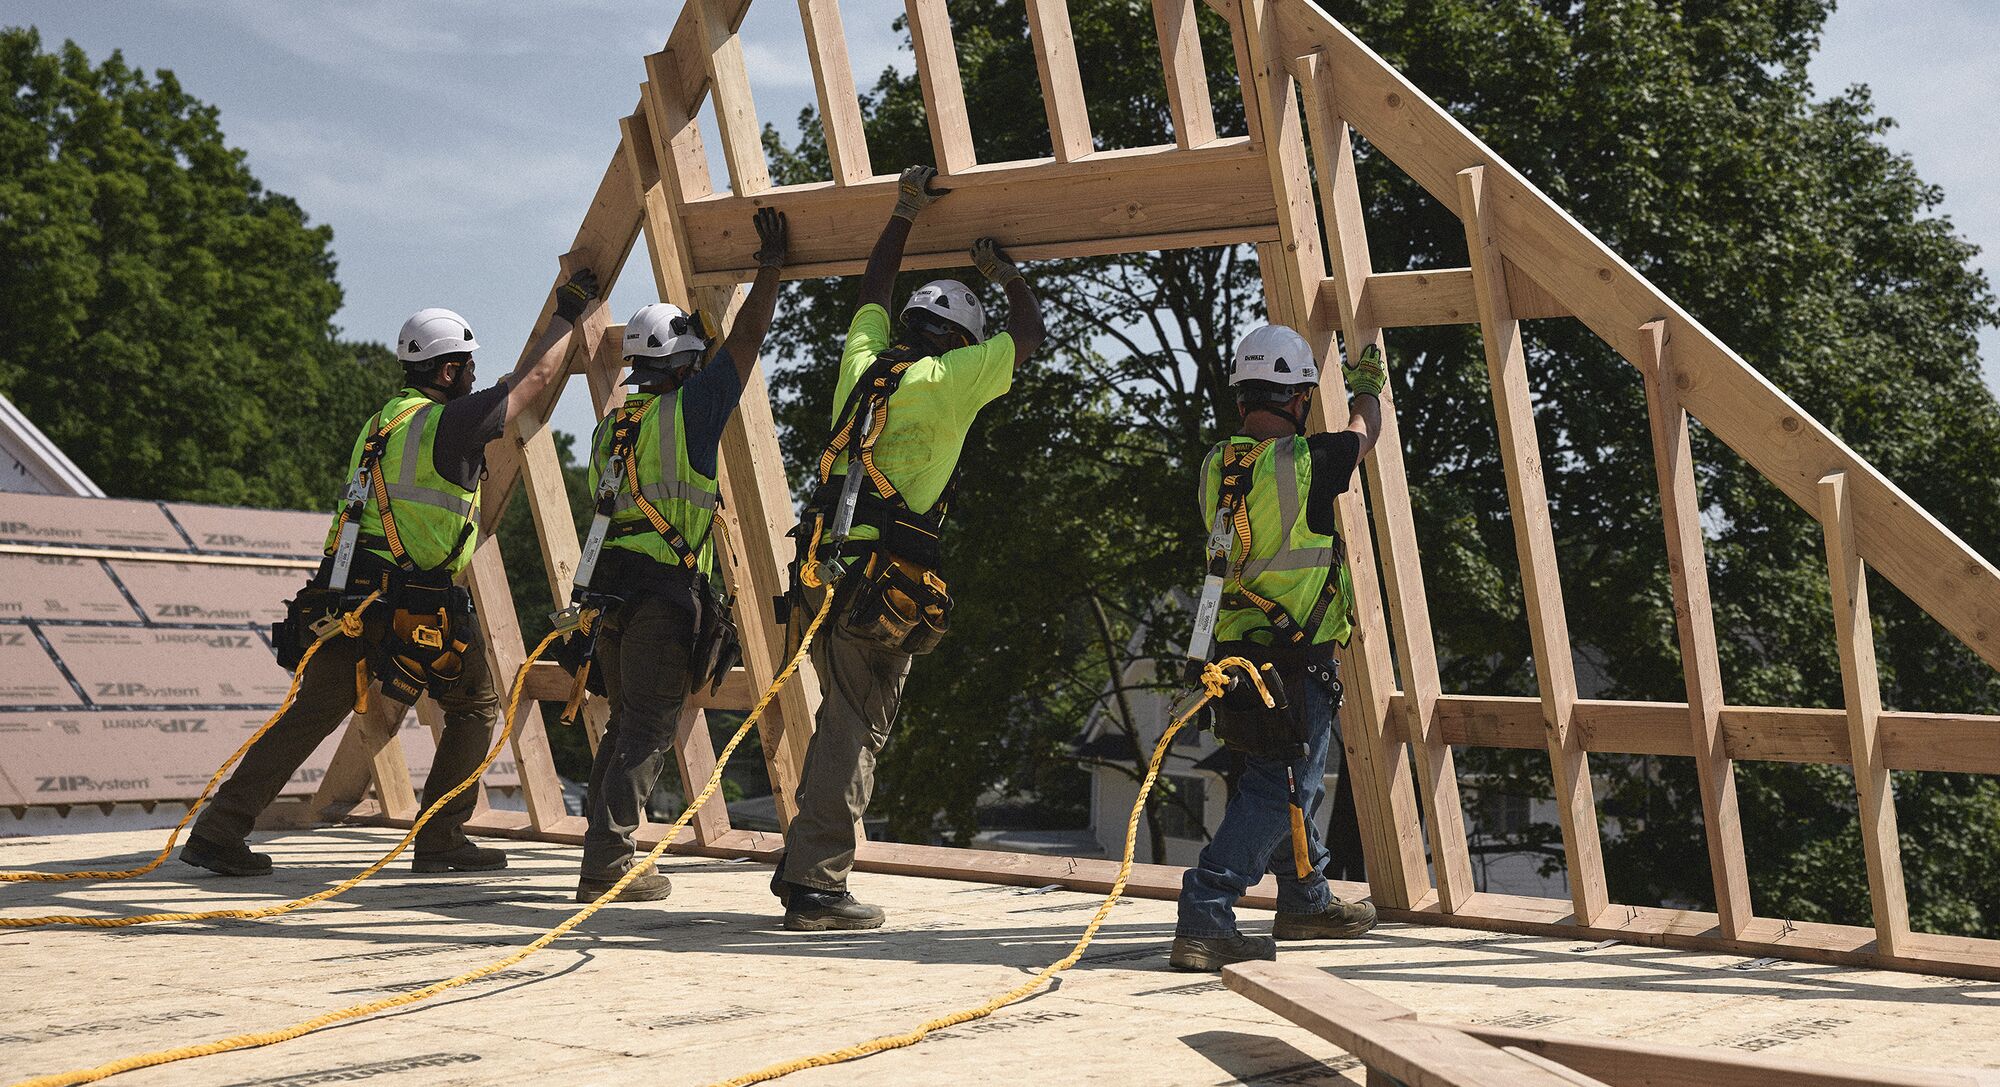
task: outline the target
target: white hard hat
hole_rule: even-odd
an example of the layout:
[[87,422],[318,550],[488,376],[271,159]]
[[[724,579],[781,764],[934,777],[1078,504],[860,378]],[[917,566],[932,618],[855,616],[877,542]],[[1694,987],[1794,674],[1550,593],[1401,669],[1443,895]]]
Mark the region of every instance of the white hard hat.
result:
[[1319,372],[1309,344],[1298,332],[1284,325],[1264,325],[1253,330],[1240,341],[1233,356],[1228,382],[1232,388],[1253,382],[1281,386],[1318,385]]
[[985,340],[985,316],[983,306],[977,296],[962,282],[951,279],[940,279],[927,283],[912,293],[900,314],[906,321],[913,310],[928,313],[950,322],[967,332],[975,343]]
[[426,308],[415,313],[404,322],[397,342],[397,358],[405,364],[424,362],[441,355],[476,351],[479,346],[465,319],[456,312],[441,308]]
[[625,359],[659,359],[688,352],[702,352],[707,346],[697,322],[678,306],[664,302],[654,302],[641,307],[626,324],[623,337],[622,354]]

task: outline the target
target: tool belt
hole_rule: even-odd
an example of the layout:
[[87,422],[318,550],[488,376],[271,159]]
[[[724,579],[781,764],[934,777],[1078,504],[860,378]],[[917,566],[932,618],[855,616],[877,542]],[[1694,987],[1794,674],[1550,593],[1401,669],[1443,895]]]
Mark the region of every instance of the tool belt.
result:
[[[1214,651],[1216,660],[1238,655],[1256,664],[1276,705],[1267,708],[1253,684],[1239,679],[1221,699],[1215,702],[1214,727],[1217,740],[1247,756],[1289,762],[1304,757],[1310,738],[1310,724],[1306,719],[1303,694],[1309,665],[1301,653],[1244,641],[1218,643]],[[1301,697],[1288,699],[1288,692],[1297,692]]]
[[325,623],[338,621],[346,609],[346,594],[310,583],[285,603],[286,617],[271,625],[270,640],[278,664],[287,671],[295,671]]
[[413,703],[426,691],[436,696],[462,676],[464,655],[472,650],[476,636],[471,597],[468,589],[437,579],[441,575],[392,577],[386,599],[389,606],[388,629],[372,653],[371,668],[387,696],[404,703]]
[[935,649],[949,630],[952,605],[947,584],[935,571],[897,555],[882,547],[869,552],[866,564],[842,580],[849,597],[840,619],[841,629],[850,636],[912,655],[924,655]]
[[[655,598],[665,599],[689,616],[692,636],[688,680],[690,694],[704,687],[718,689],[728,673],[742,661],[741,649],[731,603],[720,596],[707,576],[681,565],[670,565],[630,550],[608,548],[601,556],[592,582],[618,588],[616,594],[592,592],[584,599],[585,606],[603,611],[624,604]],[[583,661],[594,657],[597,640],[594,629],[588,637],[571,637],[557,658],[573,676]],[[587,690],[603,696],[602,668],[592,668],[586,679]]]

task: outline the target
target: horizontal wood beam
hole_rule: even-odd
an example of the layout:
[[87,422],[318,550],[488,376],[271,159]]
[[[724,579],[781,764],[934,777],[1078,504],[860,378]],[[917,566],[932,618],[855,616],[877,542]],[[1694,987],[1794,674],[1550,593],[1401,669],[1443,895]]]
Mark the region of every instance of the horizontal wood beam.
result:
[[[1393,328],[1477,323],[1478,315],[1470,268],[1449,268],[1370,274],[1358,303],[1361,322],[1372,327]],[[1503,262],[1508,295],[1517,320],[1570,316],[1568,310],[1510,262]],[[1337,286],[1331,277],[1320,285],[1322,299],[1330,300]]]
[[[903,268],[969,267],[969,247],[979,237],[994,235],[1016,258],[1032,260],[1274,240],[1278,234],[1271,189],[1262,155],[1238,137],[1189,150],[1166,147],[1101,152],[1079,162],[1059,163],[1047,159],[974,168],[951,179],[952,194],[914,226]],[[787,213],[793,241],[787,279],[859,274],[894,203],[897,179],[885,176],[845,187],[824,183],[773,188],[751,197],[718,195],[688,202],[681,210],[697,285],[734,284],[754,277],[758,242],[751,221],[756,208],[772,205]]]

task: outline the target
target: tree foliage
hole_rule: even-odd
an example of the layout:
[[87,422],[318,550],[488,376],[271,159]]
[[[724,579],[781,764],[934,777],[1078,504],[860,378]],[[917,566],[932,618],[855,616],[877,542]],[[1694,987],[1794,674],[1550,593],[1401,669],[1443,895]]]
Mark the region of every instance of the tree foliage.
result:
[[[1864,87],[1821,98],[1805,73],[1831,5],[1827,0],[1519,0],[1329,0],[1325,7],[1982,554],[2000,554],[2000,409],[1979,376],[1975,333],[2000,317],[1988,286],[1908,158],[1889,151]],[[1064,746],[1092,710],[1110,710],[1119,653],[1093,631],[1092,607],[1154,631],[1152,653],[1184,624],[1167,593],[1197,580],[1201,529],[1189,512],[1193,463],[1234,417],[1219,395],[1222,363],[1235,339],[1263,314],[1254,261],[1245,251],[1211,250],[1030,266],[1052,318],[1050,342],[973,430],[947,548],[960,632],[917,667],[877,795],[897,834],[969,836],[979,796],[1039,789],[1074,802]],[[1641,382],[1635,371],[1574,320],[1529,325],[1530,371],[1569,615],[1582,669],[1604,697],[1683,699]],[[1390,344],[1429,596],[1448,691],[1533,695],[1533,668],[1485,369],[1476,327],[1396,330]],[[1839,705],[1841,691],[1817,524],[1699,427],[1696,444],[1728,701],[1741,705]],[[1757,909],[1770,915],[1867,923],[1852,781],[1844,768],[1738,764]],[[1989,934],[2000,920],[2000,786],[1968,775],[1896,775],[1917,926]],[[1711,902],[1690,760],[1598,758],[1613,894],[1626,902]],[[1050,152],[1019,0],[967,0],[952,13],[979,159],[1001,162]],[[1171,135],[1146,6],[1125,0],[1075,0],[1069,7],[1099,147],[1162,144]],[[1991,712],[2000,708],[1995,674],[1879,578],[1873,579],[1886,701],[1898,707]],[[837,348],[853,306],[852,281],[797,286],[774,338],[793,363],[777,380],[790,462],[807,465],[825,435]],[[1460,222],[1363,142],[1358,152],[1377,270],[1462,266],[1467,260]],[[876,169],[931,160],[917,80],[888,71],[863,99]],[[1545,761],[1519,752],[1473,752],[1462,764],[1467,790],[1547,792]],[[1242,131],[1226,31],[1204,12],[1205,53],[1225,130]],[[766,138],[779,176],[791,181],[826,177],[825,153],[808,110],[796,146]],[[1513,846],[1559,848],[1551,825]]]
[[0,389],[111,494],[265,506],[325,508],[338,485],[358,420],[385,401],[398,372],[385,349],[340,342],[330,321],[341,302],[328,226],[313,226],[293,199],[265,190],[221,133],[217,111],[192,97],[169,71],[149,78],[115,52],[96,67],[74,43],[46,53],[35,29],[0,28],[0,371]]

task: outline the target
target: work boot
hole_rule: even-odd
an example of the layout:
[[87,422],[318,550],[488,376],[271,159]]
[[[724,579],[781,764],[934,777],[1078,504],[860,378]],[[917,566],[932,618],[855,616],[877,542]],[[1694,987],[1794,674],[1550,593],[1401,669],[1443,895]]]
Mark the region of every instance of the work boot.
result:
[[879,907],[858,902],[847,892],[830,892],[794,885],[790,889],[784,921],[784,928],[795,931],[854,930],[876,929],[883,925],[885,914]]
[[1365,901],[1345,903],[1335,897],[1324,910],[1316,913],[1299,913],[1277,912],[1272,930],[1273,937],[1280,940],[1336,939],[1359,936],[1371,930],[1377,922],[1377,912],[1372,903]]
[[[615,902],[644,902],[665,899],[670,895],[672,887],[669,877],[657,871],[655,866],[650,862],[610,901]],[[593,902],[612,888],[622,877],[603,878],[581,875],[574,900],[581,903]]]
[[271,874],[273,866],[269,857],[250,850],[244,841],[221,842],[191,835],[179,854],[182,862],[226,876],[259,876]]
[[1193,972],[1219,972],[1224,966],[1234,963],[1252,961],[1273,961],[1276,957],[1276,945],[1272,938],[1239,934],[1222,937],[1201,937],[1175,936],[1169,963],[1174,970]]
[[411,865],[415,873],[480,872],[506,869],[508,864],[506,855],[502,850],[480,847],[467,840],[451,850],[433,853],[418,852]]

